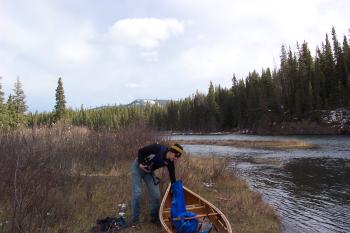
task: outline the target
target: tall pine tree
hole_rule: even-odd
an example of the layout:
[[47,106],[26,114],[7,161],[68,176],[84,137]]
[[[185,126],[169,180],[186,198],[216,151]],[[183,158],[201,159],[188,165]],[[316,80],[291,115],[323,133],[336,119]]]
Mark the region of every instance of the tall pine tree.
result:
[[344,104],[346,105],[344,106],[349,106],[350,104],[350,48],[347,37],[345,36],[344,35],[343,42],[343,56],[345,75],[343,78],[343,84],[345,92],[345,96],[346,100]]
[[314,66],[315,66],[314,71],[314,76],[312,77],[313,95],[314,99],[313,100],[314,105],[313,108],[317,110],[323,109],[325,105],[326,91],[325,82],[325,78],[323,73],[321,69],[321,60],[320,55],[321,57],[321,52],[319,48],[317,46],[316,51],[315,59]]
[[208,120],[207,123],[207,130],[211,131],[215,131],[217,126],[217,120],[219,111],[219,107],[216,102],[215,97],[215,90],[214,86],[210,80],[210,83],[207,96],[207,112],[206,116]]
[[[7,112],[6,106],[4,102],[4,92],[2,90],[2,86],[0,82],[0,129],[6,127],[9,123],[9,116]],[[1,82],[2,77],[0,75],[0,80]]]
[[329,41],[328,34],[326,34],[326,42],[324,46],[323,47],[321,63],[321,69],[323,72],[325,76],[326,96],[326,107],[329,108],[337,107],[337,102],[339,94],[338,87],[338,81],[335,74],[335,65],[332,47]]
[[22,115],[27,111],[27,107],[26,103],[25,98],[26,97],[23,90],[21,81],[20,80],[18,76],[17,79],[15,83],[14,88],[13,102],[15,110],[17,115]]
[[[2,90],[2,86],[1,82],[0,83],[0,113],[3,111],[4,107],[4,92]],[[2,77],[0,75],[0,81],[1,81]]]
[[284,45],[282,45],[281,50],[280,62],[281,62],[279,71],[278,72],[278,79],[279,81],[277,86],[276,89],[278,93],[278,97],[280,95],[282,107],[281,105],[282,110],[289,107],[289,101],[288,97],[290,96],[291,92],[291,86],[289,85],[288,74],[289,70],[288,55],[287,51]]
[[340,44],[338,41],[334,27],[332,27],[332,36],[334,52],[335,68],[335,76],[340,93],[339,99],[337,101],[339,106],[344,106],[346,102],[347,90],[347,81],[348,71],[345,62],[345,58]]
[[308,111],[312,110],[313,102],[313,95],[312,84],[311,82],[314,75],[314,63],[312,58],[311,53],[308,47],[307,42],[304,41],[301,48],[299,50],[299,75],[301,92],[300,93],[301,99],[304,100],[300,103],[301,105],[301,109],[302,113],[308,112]]
[[[12,117],[14,122],[13,127],[19,127],[25,125],[26,125],[26,119],[25,115],[24,115],[27,110],[27,106],[26,104],[25,97],[26,97],[23,90],[21,81],[20,80],[18,76],[17,79],[15,83],[13,91],[14,91],[14,95],[12,96],[12,100],[10,104],[13,104],[13,107],[8,106],[11,115],[11,111],[14,111],[14,116]],[[12,110],[10,109],[13,108]]]
[[58,84],[58,85],[56,89],[56,96],[55,113],[55,120],[57,121],[61,119],[65,116],[66,110],[66,102],[64,93],[63,84],[61,77],[59,77]]
[[14,98],[12,94],[10,94],[7,101],[6,105],[7,109],[8,117],[9,122],[8,122],[10,127],[17,127],[17,118],[16,109],[14,101]]

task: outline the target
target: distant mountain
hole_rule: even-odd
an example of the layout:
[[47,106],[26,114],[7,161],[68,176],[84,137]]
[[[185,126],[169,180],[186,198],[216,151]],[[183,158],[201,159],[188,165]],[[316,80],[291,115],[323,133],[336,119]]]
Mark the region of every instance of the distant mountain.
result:
[[150,99],[137,99],[128,104],[122,105],[115,105],[101,106],[93,108],[90,108],[90,110],[100,110],[117,107],[128,106],[145,106],[149,105],[154,106],[152,105],[160,106],[164,106],[171,100],[162,100],[154,99],[156,100]]
[[169,100],[147,99],[137,99],[135,100],[129,104],[126,105],[129,106],[141,106],[152,105],[150,106],[155,105],[162,106],[166,105],[169,101]]

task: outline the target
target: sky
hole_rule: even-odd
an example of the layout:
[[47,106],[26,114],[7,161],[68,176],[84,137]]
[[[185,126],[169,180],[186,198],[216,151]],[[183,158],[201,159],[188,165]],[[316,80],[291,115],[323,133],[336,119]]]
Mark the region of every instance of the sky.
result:
[[306,41],[312,53],[325,39],[326,32],[330,34],[333,25],[341,42],[345,34],[349,39],[350,17],[350,0],[344,0],[169,0],[20,0],[0,0],[0,82],[6,97],[13,92],[14,84],[18,77],[22,84],[29,111],[52,111],[55,104],[55,91],[59,77],[62,78],[68,108],[79,109],[83,104],[85,108],[129,103],[136,99],[183,99],[198,91],[206,94],[210,81],[223,87],[231,87],[233,72],[239,78],[244,78],[253,70],[260,72],[264,68],[278,67],[281,45],[289,46],[295,52],[296,43]]

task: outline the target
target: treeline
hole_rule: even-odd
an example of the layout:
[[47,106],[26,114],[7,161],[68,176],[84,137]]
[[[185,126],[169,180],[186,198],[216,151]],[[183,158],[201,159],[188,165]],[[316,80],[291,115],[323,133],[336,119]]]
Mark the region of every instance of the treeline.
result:
[[136,107],[118,106],[111,106],[95,109],[88,109],[81,106],[79,110],[66,109],[64,115],[59,118],[55,117],[55,112],[48,112],[31,114],[28,122],[29,126],[38,126],[53,125],[60,121],[64,121],[65,123],[77,126],[82,126],[97,130],[101,129],[112,130],[123,128],[128,126],[134,123],[147,123],[153,113],[157,108],[152,106],[141,107],[141,106]]
[[331,40],[326,33],[326,38],[321,47],[316,48],[315,56],[313,57],[306,41],[301,44],[297,44],[297,50],[293,51],[282,45],[280,58],[281,62],[280,67],[273,70],[269,68],[262,70],[261,74],[255,71],[249,73],[245,80],[239,80],[233,75],[231,88],[225,88],[218,86],[214,87],[211,82],[207,94],[197,93],[193,96],[177,102],[171,102],[161,114],[154,116],[156,120],[151,122],[159,122],[154,125],[161,129],[166,129],[184,131],[204,131],[227,130],[235,128],[254,128],[266,123],[276,121],[288,121],[297,119],[310,118],[317,121],[319,117],[319,110],[328,110],[350,106],[350,50],[348,37],[343,36],[342,43],[338,41],[335,29],[332,27]]
[[269,68],[263,69],[260,74],[256,71],[251,71],[245,79],[238,79],[233,75],[231,88],[215,86],[210,82],[207,94],[197,92],[191,96],[179,101],[170,101],[165,107],[149,105],[145,107],[135,106],[113,106],[90,109],[81,108],[76,110],[66,109],[62,79],[59,79],[56,91],[56,104],[53,112],[24,114],[25,109],[25,103],[18,80],[14,90],[15,94],[10,96],[6,104],[3,99],[4,93],[0,90],[0,127],[14,127],[25,124],[29,126],[52,125],[59,121],[64,121],[70,124],[97,129],[118,129],[134,122],[143,122],[159,130],[188,131],[205,131],[228,130],[246,128],[254,128],[269,122],[287,121],[306,118],[312,116],[312,120],[318,120],[320,110],[328,110],[350,106],[350,50],[348,38],[344,35],[341,42],[339,42],[334,28],[332,28],[331,39],[327,33],[325,40],[320,47],[317,47],[313,57],[306,41],[301,44],[297,44],[296,51],[292,51],[291,47],[281,46],[280,67],[276,67],[272,70]]
[[288,121],[306,118],[313,120],[319,120],[321,110],[328,110],[350,106],[350,52],[349,41],[345,35],[340,43],[333,26],[330,40],[328,33],[321,47],[317,47],[313,58],[306,41],[297,45],[296,52],[282,45],[280,58],[281,62],[280,67],[273,70],[269,68],[263,69],[260,74],[256,71],[250,72],[246,78],[238,80],[234,75],[232,79],[232,86],[228,88],[210,85],[207,94],[197,93],[190,97],[176,102],[170,102],[164,110],[153,115],[150,123],[162,130],[195,131],[204,131],[227,130],[246,128],[256,128],[269,122]]

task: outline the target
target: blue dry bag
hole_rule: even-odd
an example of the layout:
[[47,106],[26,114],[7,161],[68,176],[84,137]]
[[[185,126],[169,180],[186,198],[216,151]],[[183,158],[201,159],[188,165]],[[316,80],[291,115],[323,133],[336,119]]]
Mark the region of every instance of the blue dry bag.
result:
[[198,220],[194,218],[194,219],[185,220],[185,218],[192,217],[196,216],[196,214],[191,212],[186,212],[186,206],[182,182],[183,181],[179,180],[172,184],[171,188],[172,192],[171,211],[171,217],[172,219],[177,218],[176,220],[172,220],[172,224],[178,233],[195,233],[198,227]]

